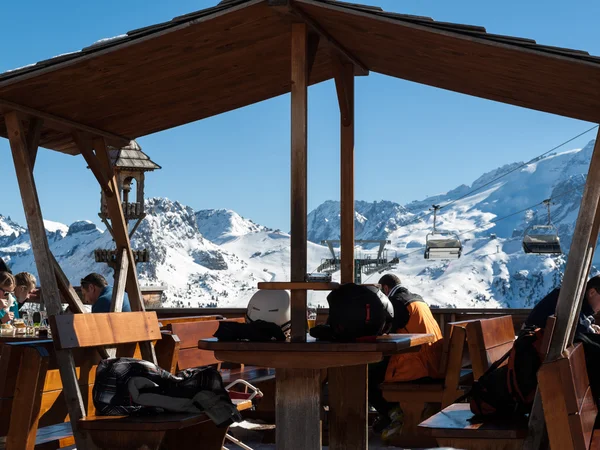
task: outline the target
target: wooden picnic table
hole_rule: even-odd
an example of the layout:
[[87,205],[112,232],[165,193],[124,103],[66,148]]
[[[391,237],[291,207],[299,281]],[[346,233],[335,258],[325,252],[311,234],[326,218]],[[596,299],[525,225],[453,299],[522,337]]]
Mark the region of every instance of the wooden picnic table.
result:
[[218,360],[274,368],[276,372],[277,448],[289,450],[315,450],[321,448],[321,369],[328,369],[329,395],[329,448],[333,450],[368,449],[367,426],[367,364],[382,361],[384,356],[417,350],[420,345],[434,341],[434,336],[430,334],[396,334],[379,337],[375,342],[345,343],[318,341],[308,335],[307,342],[268,342],[220,341],[215,338],[199,340],[198,348],[213,351]]

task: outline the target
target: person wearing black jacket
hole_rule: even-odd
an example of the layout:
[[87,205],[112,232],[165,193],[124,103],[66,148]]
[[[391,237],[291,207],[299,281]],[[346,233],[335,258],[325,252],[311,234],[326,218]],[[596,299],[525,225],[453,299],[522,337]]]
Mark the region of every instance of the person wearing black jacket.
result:
[[[600,328],[595,323],[593,316],[600,311],[600,276],[594,276],[587,282],[583,301],[576,331],[584,333],[596,333],[600,332]],[[529,315],[525,322],[525,326],[535,326],[541,328],[545,328],[548,317],[555,314],[557,304],[560,291],[560,287],[553,290],[537,303]]]

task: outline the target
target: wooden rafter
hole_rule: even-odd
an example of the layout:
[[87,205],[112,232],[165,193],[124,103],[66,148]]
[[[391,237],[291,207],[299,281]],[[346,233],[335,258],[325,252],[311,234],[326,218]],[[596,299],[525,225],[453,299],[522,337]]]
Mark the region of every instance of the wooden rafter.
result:
[[114,192],[109,183],[109,180],[113,174],[106,172],[105,167],[102,166],[93,150],[92,138],[82,133],[73,133],[73,139],[76,143],[78,148],[101,187],[107,197],[112,197]]
[[78,131],[105,138],[111,144],[120,147],[128,145],[132,139],[89,126],[49,113],[45,112],[2,99],[0,99],[0,108],[10,111],[17,111],[27,115],[44,121],[44,126],[61,131]]
[[[11,111],[4,115],[12,153],[26,218],[43,297],[48,313],[54,315],[61,313],[61,299],[52,257],[49,247],[31,165],[31,157],[27,145],[26,134],[19,116],[17,112]],[[68,352],[56,350],[56,358],[61,376],[65,398],[78,448],[94,448],[93,444],[87,436],[79,431],[78,420],[86,415],[86,408],[77,385],[78,381],[73,358]]]
[[343,58],[347,60],[353,64],[355,68],[354,71],[355,75],[361,76],[365,76],[369,74],[369,69],[359,58],[348,50],[339,42],[321,25],[296,4],[293,0],[282,1],[278,0],[271,1],[270,5],[279,9],[287,12],[298,18],[309,26],[316,33]]

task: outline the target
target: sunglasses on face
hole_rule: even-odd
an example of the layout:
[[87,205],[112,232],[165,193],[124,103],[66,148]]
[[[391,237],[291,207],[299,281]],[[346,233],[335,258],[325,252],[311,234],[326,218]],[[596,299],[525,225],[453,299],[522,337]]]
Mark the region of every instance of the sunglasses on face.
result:
[[13,294],[13,291],[8,291],[1,288],[0,287],[0,291],[2,291],[2,297],[6,297],[10,294]]

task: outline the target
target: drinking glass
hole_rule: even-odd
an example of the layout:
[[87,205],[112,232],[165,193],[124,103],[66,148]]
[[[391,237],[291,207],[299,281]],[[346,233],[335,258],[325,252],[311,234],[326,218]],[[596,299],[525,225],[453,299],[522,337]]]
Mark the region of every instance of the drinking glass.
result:
[[317,314],[316,308],[312,307],[308,307],[307,310],[307,321],[308,329],[314,328],[316,324]]

